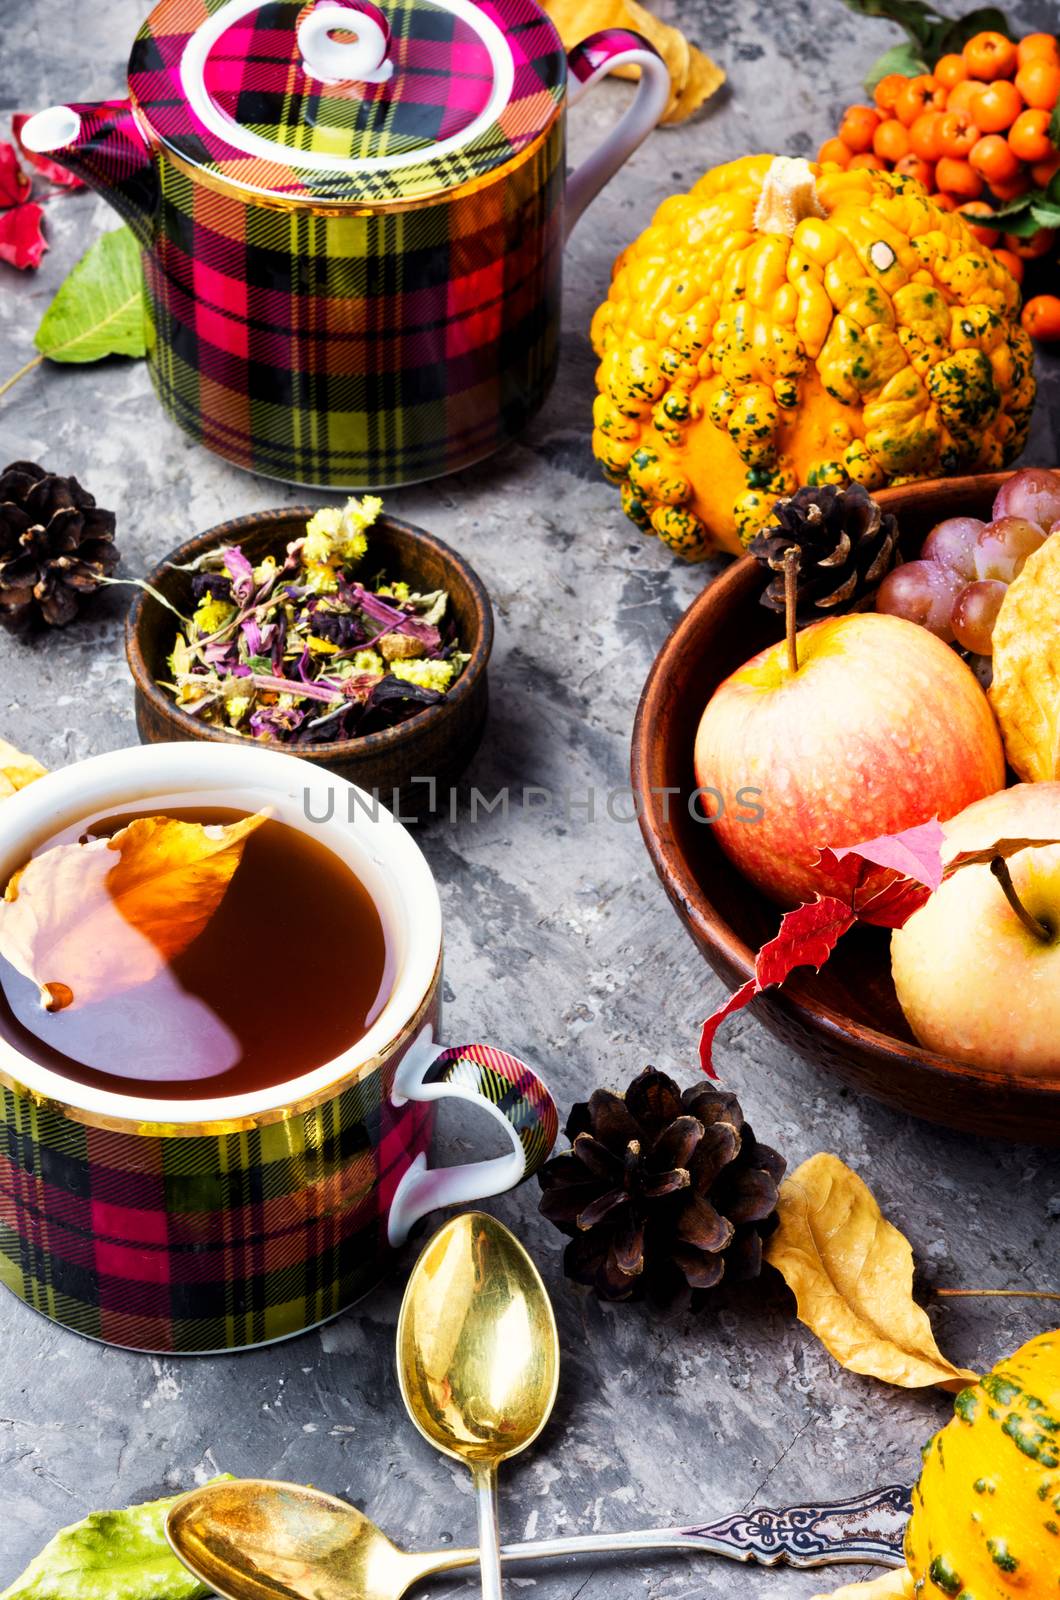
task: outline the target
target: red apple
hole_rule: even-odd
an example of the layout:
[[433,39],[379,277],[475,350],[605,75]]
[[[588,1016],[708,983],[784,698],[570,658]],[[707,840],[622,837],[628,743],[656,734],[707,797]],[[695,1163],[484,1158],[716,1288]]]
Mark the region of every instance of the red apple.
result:
[[[713,792],[706,804],[717,840],[739,869],[761,890],[782,905],[792,905],[836,886],[815,861],[820,847],[849,845],[937,818],[944,819],[1003,786],[1005,771],[1000,735],[987,699],[971,671],[954,651],[925,629],[893,615],[866,612],[816,621],[797,635],[799,671],[792,673],[785,641],[765,649],[722,683],[707,704],[698,728],[694,758],[697,785]],[[752,805],[745,791],[758,789],[759,820],[745,820]]]
[[[1060,1078],[1060,846],[1022,849],[1007,862],[1016,898],[1040,929],[1040,936],[1019,917],[988,865],[969,865],[954,873],[892,938],[892,969],[899,1001],[918,1041],[950,1060],[1000,1072]],[[958,851],[986,849],[1002,839],[1060,839],[1060,781],[1018,785],[975,803],[945,825],[947,858]]]

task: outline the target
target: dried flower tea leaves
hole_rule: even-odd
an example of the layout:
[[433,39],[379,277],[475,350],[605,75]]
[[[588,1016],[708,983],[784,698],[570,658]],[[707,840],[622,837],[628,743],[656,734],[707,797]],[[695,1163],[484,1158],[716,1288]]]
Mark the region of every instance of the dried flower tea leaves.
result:
[[368,554],[368,533],[384,509],[378,496],[366,496],[317,511],[307,523],[304,536],[254,565],[238,546],[218,546],[191,563],[193,616],[184,618],[168,658],[170,680],[159,680],[181,708],[204,723],[258,740],[299,745],[356,737],[394,726],[444,698],[472,657],[463,650],[447,592],[414,593],[408,582],[381,574],[362,582],[355,570]]
[[0,955],[40,988],[42,1005],[51,1011],[88,1003],[145,983],[190,945],[215,913],[241,860],[246,841],[269,815],[262,812],[227,826],[205,826],[164,817],[140,817],[108,839],[56,846],[35,858],[9,882],[0,909]]
[[6,798],[46,774],[47,769],[33,757],[18,750],[12,745],[0,737],[0,800]]
[[907,1389],[935,1385],[954,1392],[976,1381],[976,1374],[955,1366],[938,1350],[927,1314],[912,1298],[913,1260],[910,1242],[884,1218],[870,1190],[854,1172],[833,1155],[821,1153],[805,1161],[781,1186],[777,1212],[780,1224],[766,1246],[766,1259],[778,1269],[796,1296],[798,1315],[843,1367]]
[[1023,781],[1048,781],[1060,778],[1060,533],[1053,533],[1028,557],[1023,570],[1009,586],[999,610],[993,636],[993,679],[988,694],[1002,732],[1007,760]]
[[[693,46],[679,29],[660,20],[635,0],[543,0],[543,7],[557,28],[567,49],[594,33],[614,28],[630,29],[643,35],[658,51],[670,71],[672,86],[671,98],[662,119],[663,123],[676,123],[687,119],[725,82],[725,74],[705,53]],[[621,69],[621,76],[637,76],[638,68]]]

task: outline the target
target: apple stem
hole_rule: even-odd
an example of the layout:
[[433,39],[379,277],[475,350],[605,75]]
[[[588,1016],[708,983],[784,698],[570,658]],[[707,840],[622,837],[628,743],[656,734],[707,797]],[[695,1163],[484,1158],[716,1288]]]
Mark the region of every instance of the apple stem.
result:
[[1007,862],[1004,857],[997,855],[990,861],[990,869],[997,880],[1010,906],[1024,927],[1041,942],[1049,942],[1052,937],[1052,930],[1032,915],[1021,902],[1015,889]]
[[785,551],[783,561],[784,568],[785,622],[789,667],[792,674],[797,674],[799,669],[796,616],[797,604],[797,583],[800,559],[800,550],[793,545]]

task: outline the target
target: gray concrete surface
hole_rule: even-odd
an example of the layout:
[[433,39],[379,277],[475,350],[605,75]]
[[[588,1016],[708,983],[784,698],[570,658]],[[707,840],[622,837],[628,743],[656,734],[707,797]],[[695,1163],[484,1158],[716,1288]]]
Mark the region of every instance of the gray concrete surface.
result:
[[[666,7],[728,68],[730,87],[701,120],[653,138],[578,227],[569,251],[562,365],[554,396],[526,439],[457,479],[388,497],[394,512],[434,529],[470,556],[493,594],[498,624],[491,727],[469,778],[489,794],[502,784],[602,790],[625,783],[633,709],[655,651],[711,572],[682,567],[628,524],[594,467],[587,438],[594,362],[585,331],[617,251],[648,221],[658,201],[715,162],[758,148],[812,154],[892,30],[853,18],[836,0],[777,0],[777,4],[671,0]],[[510,1538],[689,1521],[741,1507],[843,1495],[915,1474],[920,1443],[948,1413],[944,1395],[901,1393],[841,1371],[796,1320],[783,1292],[724,1296],[703,1316],[661,1325],[639,1308],[604,1308],[562,1280],[559,1237],[536,1215],[536,1184],[495,1206],[534,1251],[553,1292],[564,1343],[563,1384],[554,1420],[536,1447],[504,1472],[500,1508]],[[280,1347],[224,1359],[154,1359],[84,1343],[6,1296],[0,1299],[0,1588],[59,1526],[89,1511],[178,1490],[222,1470],[311,1481],[350,1498],[409,1546],[470,1539],[475,1517],[468,1474],[432,1451],[404,1420],[392,1370],[392,1338],[403,1275],[338,1322]],[[492,1038],[540,1064],[564,1107],[600,1082],[620,1086],[647,1061],[693,1080],[697,1025],[721,994],[666,902],[633,826],[562,812],[437,824],[420,837],[441,884],[447,928],[450,1036]],[[719,1060],[761,1134],[795,1161],[827,1148],[854,1164],[913,1241],[926,1284],[1055,1288],[1060,1156],[953,1137],[860,1100],[785,1052],[746,1013],[725,1027]],[[29,456],[78,475],[117,514],[126,572],[141,572],[181,539],[224,518],[293,499],[294,492],[243,475],[191,444],[159,413],[143,363],[112,362],[97,368],[36,370],[0,403],[0,460]],[[99,619],[28,646],[0,637],[0,733],[55,765],[136,741],[117,596]],[[3,112],[121,93],[124,60],[147,0],[97,0],[74,11],[62,0],[0,0],[4,29]],[[560,1564],[510,1580],[546,1600],[706,1596],[802,1599],[829,1585],[810,1575],[757,1572],[680,1556],[655,1562]],[[0,378],[28,359],[34,327],[64,274],[112,214],[85,193],[48,201],[50,252],[36,275],[0,267]],[[979,1368],[1053,1321],[1047,1303],[975,1300],[934,1304],[939,1341],[959,1362]],[[1060,460],[1060,385],[1057,361],[1041,362],[1044,380],[1029,460]],[[606,128],[629,89],[603,86],[572,118],[575,155]],[[1049,0],[1029,0],[1009,12],[1025,28],[1056,22]],[[450,1129],[451,1159],[472,1148],[464,1128]],[[472,1580],[446,1579],[445,1594],[472,1593]]]

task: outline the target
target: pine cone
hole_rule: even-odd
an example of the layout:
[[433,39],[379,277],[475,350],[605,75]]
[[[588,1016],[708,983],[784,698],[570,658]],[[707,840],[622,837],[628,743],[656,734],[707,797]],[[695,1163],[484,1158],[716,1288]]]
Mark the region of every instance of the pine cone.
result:
[[566,1276],[593,1288],[603,1300],[648,1299],[662,1309],[703,1302],[706,1292],[724,1280],[739,1281],[757,1277],[762,1265],[762,1240],[774,1227],[778,1185],[786,1165],[781,1155],[757,1142],[735,1096],[704,1079],[683,1091],[665,1074],[649,1066],[632,1082],[623,1096],[601,1088],[573,1108],[565,1130],[572,1150],[550,1160],[540,1171],[541,1213],[572,1239],[563,1256]]
[[854,483],[846,487],[801,488],[792,496],[776,500],[771,520],[750,544],[750,552],[776,575],[761,596],[761,604],[783,614],[785,607],[784,553],[793,546],[800,550],[796,616],[799,623],[854,609],[870,598],[891,568],[899,562],[897,519],[891,514],[884,514],[862,485]]
[[50,474],[33,462],[13,462],[0,473],[0,622],[11,631],[22,632],[39,623],[60,628],[76,617],[83,597],[99,587],[101,577],[109,576],[118,565],[119,553],[114,543],[115,513],[101,509],[75,478]]

